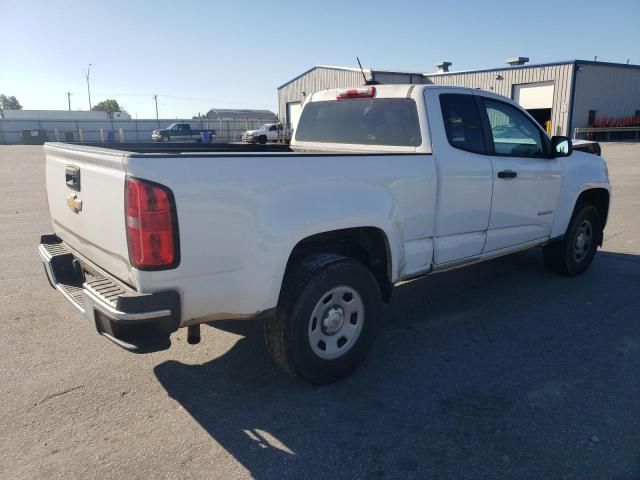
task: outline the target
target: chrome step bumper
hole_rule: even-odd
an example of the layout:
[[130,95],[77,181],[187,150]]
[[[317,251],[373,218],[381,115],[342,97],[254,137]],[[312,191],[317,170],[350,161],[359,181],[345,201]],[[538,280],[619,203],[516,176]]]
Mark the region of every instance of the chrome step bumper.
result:
[[168,291],[150,294],[142,294],[95,270],[86,268],[86,262],[76,257],[56,235],[42,235],[39,250],[49,282],[96,327],[98,332],[123,348],[136,353],[143,353],[167,349],[171,345],[170,334],[178,329],[180,322],[180,297],[176,291]]

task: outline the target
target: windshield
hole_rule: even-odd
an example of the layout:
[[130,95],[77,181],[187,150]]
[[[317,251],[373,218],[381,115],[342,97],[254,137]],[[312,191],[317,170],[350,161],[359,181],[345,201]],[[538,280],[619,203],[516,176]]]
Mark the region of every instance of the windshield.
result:
[[166,128],[167,130],[171,130],[172,129],[178,124],[175,123],[173,124],[171,124],[167,127]]
[[373,145],[404,146],[419,146],[421,142],[418,117],[415,100],[403,98],[375,99],[366,98],[335,101],[310,102],[304,108],[295,135],[296,141]]
[[259,127],[259,130],[267,130],[274,124],[264,124]]

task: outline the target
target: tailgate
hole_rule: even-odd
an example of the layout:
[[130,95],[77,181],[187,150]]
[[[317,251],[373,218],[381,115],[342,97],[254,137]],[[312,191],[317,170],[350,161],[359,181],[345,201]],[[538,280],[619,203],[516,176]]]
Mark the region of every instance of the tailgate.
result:
[[101,148],[61,144],[46,144],[45,148],[46,160],[46,187],[49,207],[55,234],[63,240],[77,252],[110,274],[128,283],[132,283],[125,226],[124,191],[126,173],[123,164],[123,152]]

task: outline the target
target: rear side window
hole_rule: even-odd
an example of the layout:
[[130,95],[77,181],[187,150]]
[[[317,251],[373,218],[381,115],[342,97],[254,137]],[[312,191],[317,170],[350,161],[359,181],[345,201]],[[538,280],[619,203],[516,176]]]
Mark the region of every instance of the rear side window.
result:
[[472,95],[458,94],[440,94],[440,101],[447,137],[451,146],[464,150],[477,153],[485,153],[485,149],[484,136],[479,113],[474,97]]
[[324,101],[308,103],[303,110],[296,130],[295,137],[297,141],[394,146],[418,146],[422,143],[416,106],[414,99],[367,99],[350,99],[335,101]]

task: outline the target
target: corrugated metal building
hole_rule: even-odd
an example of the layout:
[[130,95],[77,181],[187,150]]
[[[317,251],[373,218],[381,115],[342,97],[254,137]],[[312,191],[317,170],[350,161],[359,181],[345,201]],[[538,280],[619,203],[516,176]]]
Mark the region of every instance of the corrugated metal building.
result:
[[256,120],[264,122],[272,122],[278,119],[275,113],[269,110],[241,109],[211,109],[206,113],[206,118],[216,120],[219,118],[223,120]]
[[[364,84],[363,73],[360,69],[354,68],[318,65],[304,72],[278,88],[279,116],[281,120],[292,128],[296,126],[300,113],[302,104],[306,96],[320,90],[360,85]],[[364,69],[364,73],[367,80],[375,80],[381,83],[423,83],[423,73],[400,72]]]
[[[596,61],[575,60],[538,64],[525,64],[529,59],[518,57],[510,61],[514,66],[479,70],[455,72],[443,71],[433,73],[393,72],[381,70],[365,70],[366,78],[383,83],[410,83],[461,86],[486,90],[506,96],[521,104],[551,133],[557,135],[570,135],[574,127],[587,127],[595,118],[611,117],[616,118],[640,114],[640,66]],[[295,128],[301,104],[306,96],[318,90],[362,85],[364,81],[359,69],[337,67],[317,66],[307,71],[278,88],[280,118]]]

